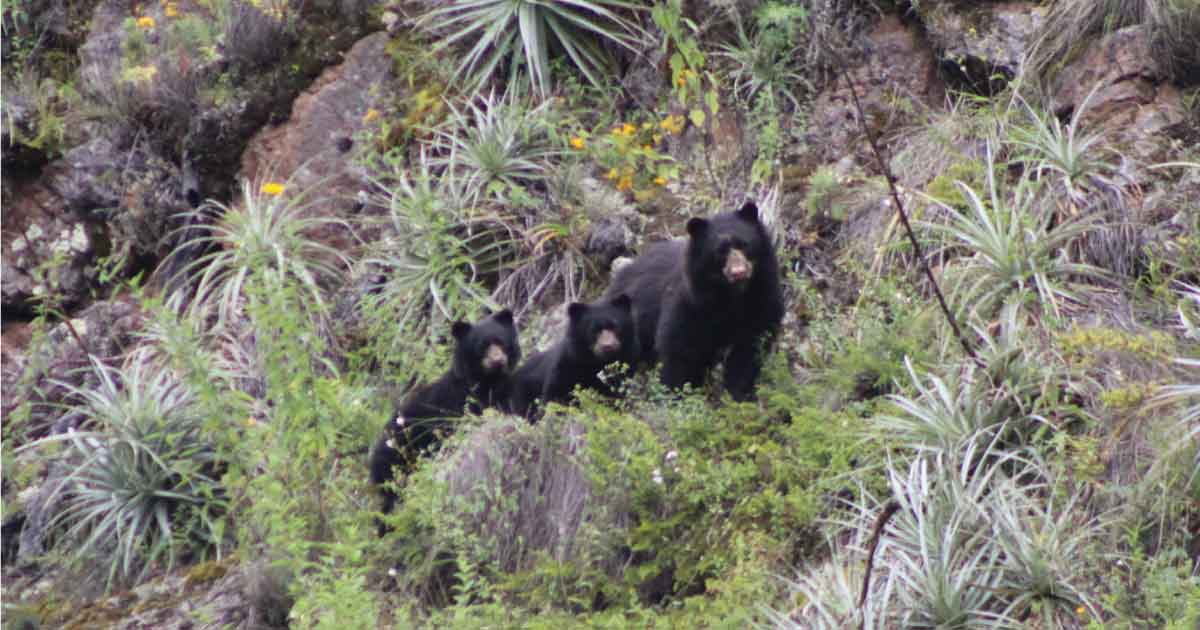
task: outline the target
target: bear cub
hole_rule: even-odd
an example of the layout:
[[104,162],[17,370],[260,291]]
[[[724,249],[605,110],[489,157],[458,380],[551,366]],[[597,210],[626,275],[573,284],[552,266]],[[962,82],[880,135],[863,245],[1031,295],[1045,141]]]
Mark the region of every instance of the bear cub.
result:
[[568,326],[565,336],[549,349],[531,356],[514,376],[512,411],[533,421],[540,415],[539,403],[568,401],[576,385],[593,389],[611,397],[616,396],[616,390],[597,375],[607,366],[619,362],[633,369],[640,357],[639,342],[635,331],[631,297],[622,294],[612,298],[587,304],[575,302],[567,306]]
[[767,229],[759,219],[757,205],[749,201],[738,210],[707,218],[692,218],[687,224],[688,238],[653,244],[637,259],[616,273],[606,295],[626,294],[632,297],[643,361],[662,361],[661,382],[668,387],[701,386],[710,369],[724,359],[724,386],[735,400],[745,401],[752,397],[766,348],[772,343],[783,320],[784,308],[778,264]]
[[[435,446],[453,427],[447,419],[461,417],[465,410],[477,415],[488,407],[497,407],[507,411],[511,394],[510,377],[521,356],[517,333],[511,311],[507,309],[486,317],[474,324],[455,322],[450,329],[456,345],[450,370],[436,381],[419,387],[410,393],[400,405],[397,415],[387,425],[372,452],[370,460],[370,480],[373,485],[382,486],[394,478],[396,467],[409,468],[416,457]],[[390,513],[397,500],[396,493],[383,486],[383,513]]]

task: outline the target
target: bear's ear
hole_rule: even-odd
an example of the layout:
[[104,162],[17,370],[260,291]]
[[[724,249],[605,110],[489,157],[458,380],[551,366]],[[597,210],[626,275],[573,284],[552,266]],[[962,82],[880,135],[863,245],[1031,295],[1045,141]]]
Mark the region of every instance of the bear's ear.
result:
[[610,302],[612,305],[624,311],[630,311],[632,307],[632,299],[626,294],[620,294]]
[[568,305],[567,312],[569,319],[573,321],[577,320],[585,314],[588,308],[588,304],[577,302],[575,302]]
[[687,231],[691,237],[699,239],[706,233],[709,225],[709,222],[705,219],[696,217],[689,220],[686,225]]
[[744,220],[752,222],[758,222],[759,219],[758,208],[755,202],[751,201],[748,201],[735,213]]
[[454,338],[461,341],[464,338],[471,332],[472,327],[469,323],[461,321],[455,321],[452,326],[451,331]]
[[510,309],[505,309],[492,315],[493,320],[505,326],[511,327],[513,324],[513,316]]

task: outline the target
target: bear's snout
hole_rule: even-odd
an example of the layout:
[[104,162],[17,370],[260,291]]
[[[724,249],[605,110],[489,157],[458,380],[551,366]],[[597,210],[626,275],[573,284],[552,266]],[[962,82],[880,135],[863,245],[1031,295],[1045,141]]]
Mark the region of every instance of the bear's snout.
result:
[[488,348],[482,361],[482,365],[484,369],[490,372],[502,371],[508,369],[508,356],[504,349],[498,344],[491,344]]
[[741,250],[733,249],[729,253],[726,259],[723,271],[726,278],[730,283],[738,284],[749,280],[753,273],[753,265]]
[[605,329],[599,335],[593,345],[593,352],[598,358],[607,359],[617,354],[621,348],[621,343],[619,338],[615,332],[611,330]]

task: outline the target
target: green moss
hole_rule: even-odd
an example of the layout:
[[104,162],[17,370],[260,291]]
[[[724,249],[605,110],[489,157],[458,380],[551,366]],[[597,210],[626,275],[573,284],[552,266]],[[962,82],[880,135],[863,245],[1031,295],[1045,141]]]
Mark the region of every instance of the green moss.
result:
[[1132,412],[1149,400],[1156,390],[1155,386],[1149,383],[1133,382],[1100,393],[1100,401],[1107,408],[1122,412]]
[[962,182],[975,191],[986,190],[987,186],[985,166],[980,162],[972,160],[955,161],[942,173],[936,176],[927,186],[926,193],[932,197],[953,208],[960,210],[967,210],[969,206],[967,198],[956,182]]
[[834,169],[830,167],[823,166],[816,169],[809,177],[807,181],[807,194],[804,202],[806,210],[810,216],[826,216],[838,221],[846,220],[846,208],[838,200],[839,193],[843,191],[845,183]]
[[[126,618],[126,612],[119,606],[109,606],[106,601],[89,603],[76,611],[64,610],[59,612],[65,613],[58,619],[65,619],[59,627],[65,630],[92,630],[96,628],[112,627],[118,622]],[[55,616],[48,616],[44,618],[49,624]]]
[[202,562],[189,570],[186,576],[186,585],[189,587],[214,581],[225,576],[228,571],[233,558],[227,558],[223,560]]
[[1175,353],[1175,341],[1167,334],[1158,330],[1141,335],[1107,327],[1076,327],[1059,336],[1058,340],[1067,358],[1083,366],[1094,365],[1098,353],[1106,352],[1122,353],[1149,363],[1167,363]]

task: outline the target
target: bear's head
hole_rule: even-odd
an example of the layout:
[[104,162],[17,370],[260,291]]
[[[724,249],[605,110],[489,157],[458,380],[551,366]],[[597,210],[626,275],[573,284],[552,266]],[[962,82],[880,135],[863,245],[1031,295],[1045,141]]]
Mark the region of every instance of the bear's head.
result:
[[600,301],[589,304],[575,302],[568,306],[568,341],[575,356],[591,357],[596,364],[603,365],[619,360],[630,361],[635,355],[636,337],[632,312],[632,300],[628,295],[622,294],[607,301]]
[[471,382],[492,381],[508,376],[519,362],[521,354],[517,333],[511,311],[506,309],[487,316],[474,324],[459,321],[453,324],[452,333],[456,341],[453,370],[457,376]]
[[750,285],[758,271],[773,258],[770,239],[758,216],[758,208],[754,202],[747,202],[738,211],[719,214],[710,218],[692,218],[686,223],[689,235],[688,260],[689,277],[694,283],[703,282],[705,288],[726,287],[740,292]]

